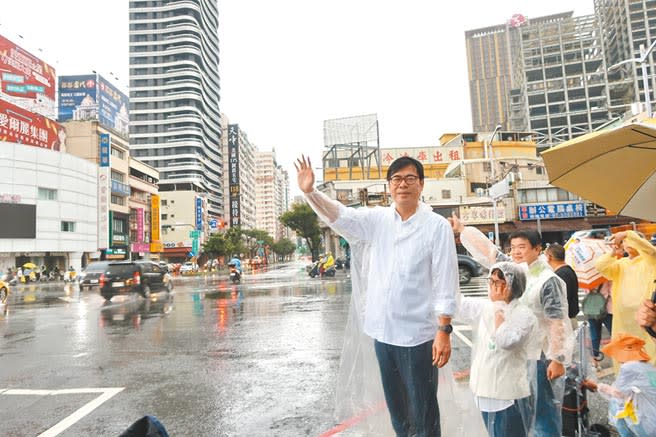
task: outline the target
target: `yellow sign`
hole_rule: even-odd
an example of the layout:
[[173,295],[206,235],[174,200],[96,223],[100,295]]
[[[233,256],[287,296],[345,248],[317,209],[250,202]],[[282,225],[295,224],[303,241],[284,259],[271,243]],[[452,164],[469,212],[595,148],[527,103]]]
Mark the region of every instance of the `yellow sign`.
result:
[[150,247],[150,252],[153,253],[159,253],[163,252],[163,245],[161,241],[157,241],[155,242],[151,242]]
[[[160,241],[161,236],[160,235],[160,196],[155,194],[151,194],[151,241],[156,242]],[[150,252],[153,252],[152,248]]]

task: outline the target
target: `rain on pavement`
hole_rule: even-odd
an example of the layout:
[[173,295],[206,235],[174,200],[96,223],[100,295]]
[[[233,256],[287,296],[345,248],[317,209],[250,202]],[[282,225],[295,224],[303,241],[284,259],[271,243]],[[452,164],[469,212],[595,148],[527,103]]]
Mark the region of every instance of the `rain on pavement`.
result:
[[[302,263],[291,263],[244,275],[241,285],[230,284],[225,274],[175,278],[173,294],[157,293],[149,301],[135,295],[117,297],[106,303],[94,289],[80,293],[77,286],[59,283],[35,284],[13,287],[8,303],[0,315],[0,409],[3,413],[3,436],[50,435],[118,435],[143,414],[156,415],[171,435],[266,436],[318,436],[338,426],[333,416],[334,392],[351,289],[348,271],[338,271],[336,278],[309,278]],[[453,340],[453,369],[465,373],[468,368],[470,329],[462,325]],[[485,293],[483,278],[475,278],[462,292],[484,297]],[[75,416],[74,411],[96,400],[87,415]],[[59,434],[51,429],[56,425],[70,426]]]

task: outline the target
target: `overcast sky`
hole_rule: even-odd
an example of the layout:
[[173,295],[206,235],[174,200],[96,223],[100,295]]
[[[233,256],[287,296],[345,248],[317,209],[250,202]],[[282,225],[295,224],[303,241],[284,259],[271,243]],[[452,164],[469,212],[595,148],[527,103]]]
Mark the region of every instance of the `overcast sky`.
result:
[[[291,171],[292,158],[302,151],[309,151],[318,166],[323,145],[322,128],[325,119],[372,113],[378,113],[381,147],[418,147],[436,145],[441,133],[471,131],[464,31],[504,23],[514,14],[520,13],[530,18],[573,10],[576,16],[593,13],[593,0],[464,0],[444,3],[433,0],[276,0],[227,0],[219,2],[221,111],[241,127],[261,150],[276,149],[279,163]],[[22,0],[4,3],[0,17],[0,32],[55,67],[57,74],[82,74],[95,70],[108,78],[118,77],[117,86],[127,92],[128,76],[128,0]]]

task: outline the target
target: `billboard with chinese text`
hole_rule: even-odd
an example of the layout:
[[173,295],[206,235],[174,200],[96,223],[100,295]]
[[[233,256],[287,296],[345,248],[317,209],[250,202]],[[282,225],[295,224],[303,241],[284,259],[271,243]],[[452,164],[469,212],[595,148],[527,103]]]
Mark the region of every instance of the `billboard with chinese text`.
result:
[[89,74],[87,75],[65,76],[59,76],[58,103],[58,121],[62,122],[71,120],[78,121],[98,119],[97,86],[96,74]]
[[128,135],[128,126],[129,120],[128,109],[129,107],[128,96],[121,92],[101,76],[99,74],[98,79],[98,121],[104,126],[115,130],[124,135]]
[[51,118],[56,118],[55,99],[56,76],[55,71],[51,66],[6,38],[0,35],[0,100],[8,101],[29,111]]
[[527,204],[519,206],[519,220],[555,219],[574,218],[586,217],[586,207],[584,202],[575,202],[563,202],[540,204]]
[[463,147],[459,146],[446,146],[444,147],[405,148],[385,149],[381,149],[381,165],[385,167],[389,166],[394,160],[404,156],[412,157],[418,160],[423,164],[432,164],[449,163],[453,161],[459,161],[464,159]]
[[229,195],[230,223],[231,227],[240,226],[240,189],[239,166],[239,129],[238,124],[232,124],[228,126],[228,160],[229,166],[228,170],[229,188]]
[[58,123],[41,115],[34,113],[3,100],[0,100],[0,141],[11,142],[59,151],[65,150],[66,134],[64,127]]

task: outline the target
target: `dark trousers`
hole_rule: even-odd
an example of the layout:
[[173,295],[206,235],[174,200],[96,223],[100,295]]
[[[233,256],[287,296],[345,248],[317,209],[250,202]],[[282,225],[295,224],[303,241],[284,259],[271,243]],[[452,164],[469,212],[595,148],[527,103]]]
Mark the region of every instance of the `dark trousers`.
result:
[[537,361],[537,398],[535,406],[536,410],[535,427],[535,437],[548,437],[561,436],[562,424],[560,409],[563,399],[555,399],[551,384],[547,377],[546,371],[550,361],[543,359]]
[[528,430],[530,429],[531,415],[530,397],[515,400],[513,405],[503,410],[494,412],[482,412],[484,422],[490,437],[524,437],[528,435]]
[[432,348],[433,340],[420,345],[411,347],[395,346],[375,341],[374,346],[380,370],[385,397],[394,430],[398,437],[405,437],[411,435],[419,437],[440,437],[440,422],[437,398],[438,368],[432,365]]
[[610,335],[612,331],[612,314],[608,314],[602,319],[588,319],[590,333],[590,337],[592,348],[594,358],[599,355],[600,344],[602,336],[602,325],[606,327]]

